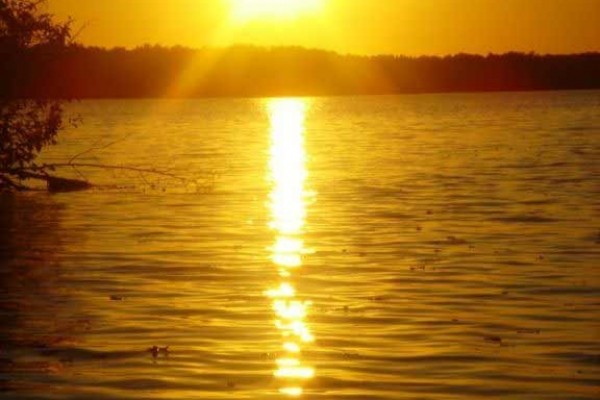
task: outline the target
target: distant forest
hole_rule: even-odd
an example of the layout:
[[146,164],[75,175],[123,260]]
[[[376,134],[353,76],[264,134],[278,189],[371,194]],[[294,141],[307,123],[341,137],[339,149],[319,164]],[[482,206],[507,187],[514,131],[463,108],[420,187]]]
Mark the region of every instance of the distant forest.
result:
[[563,90],[572,89],[600,89],[600,53],[591,53],[568,55],[545,55],[518,53],[479,55],[460,54],[442,57],[366,56],[342,55],[327,51],[290,47],[265,48],[248,46],[237,46],[226,49],[210,49],[196,50],[180,47],[145,46],[130,50],[122,48],[108,49],[75,45],[58,55],[41,50],[19,56],[19,65],[0,65],[0,97],[15,97],[104,98],[259,96],[385,94],[404,93],[491,91]]

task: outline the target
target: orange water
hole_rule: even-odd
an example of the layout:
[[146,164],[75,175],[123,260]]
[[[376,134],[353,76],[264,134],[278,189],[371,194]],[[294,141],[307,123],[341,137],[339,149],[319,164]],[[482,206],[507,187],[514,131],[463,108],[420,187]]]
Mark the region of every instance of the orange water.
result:
[[[153,167],[187,178],[184,183],[143,173],[63,169],[62,175],[76,176],[80,173],[101,186],[90,192],[50,195],[42,193],[0,195],[0,398],[13,399],[408,399],[596,399],[600,391],[600,325],[598,317],[600,286],[600,92],[561,92],[340,98],[160,101],[151,100],[87,101],[70,106],[84,123],[62,135],[59,145],[43,154],[47,161],[65,160],[91,147],[99,149],[81,156],[78,162]],[[147,352],[147,348],[169,346],[169,351]]]

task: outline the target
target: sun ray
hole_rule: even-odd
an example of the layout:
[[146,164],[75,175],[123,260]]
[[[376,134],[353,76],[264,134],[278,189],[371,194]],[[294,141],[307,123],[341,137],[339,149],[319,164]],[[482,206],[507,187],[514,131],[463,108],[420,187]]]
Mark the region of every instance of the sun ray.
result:
[[258,20],[288,20],[311,14],[317,14],[323,8],[323,0],[230,0],[231,6],[232,20],[237,24],[243,24]]

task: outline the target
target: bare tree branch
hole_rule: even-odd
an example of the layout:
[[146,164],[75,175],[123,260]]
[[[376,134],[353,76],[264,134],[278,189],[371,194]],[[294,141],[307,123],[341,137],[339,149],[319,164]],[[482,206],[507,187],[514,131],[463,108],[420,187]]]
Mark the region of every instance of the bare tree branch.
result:
[[180,176],[161,170],[154,168],[142,168],[129,166],[115,165],[102,164],[84,163],[63,163],[45,164],[44,167],[53,169],[73,167],[78,168],[92,168],[112,170],[117,170],[130,171],[134,172],[152,174],[170,178],[181,181],[190,181],[190,179]]
[[128,139],[132,135],[128,135],[126,136],[121,138],[103,145],[101,146],[93,147],[102,140],[99,140],[91,147],[75,155],[69,159],[68,163],[72,163],[77,159],[81,157],[94,151],[103,150],[108,148],[116,144],[124,141]]

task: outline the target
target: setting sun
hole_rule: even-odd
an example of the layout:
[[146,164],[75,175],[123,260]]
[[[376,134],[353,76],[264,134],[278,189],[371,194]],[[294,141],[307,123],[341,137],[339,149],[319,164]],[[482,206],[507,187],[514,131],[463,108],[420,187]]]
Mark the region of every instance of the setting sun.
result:
[[231,0],[231,5],[233,20],[238,23],[243,23],[261,19],[276,20],[289,20],[303,15],[316,13],[323,7],[323,0]]

